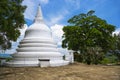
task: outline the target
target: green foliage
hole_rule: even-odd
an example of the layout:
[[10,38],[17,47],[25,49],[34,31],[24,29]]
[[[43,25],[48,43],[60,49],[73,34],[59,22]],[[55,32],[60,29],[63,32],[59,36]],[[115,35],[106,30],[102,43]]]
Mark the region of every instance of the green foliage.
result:
[[104,56],[104,55],[101,48],[99,47],[87,47],[86,53],[82,55],[86,58],[84,58],[84,62],[88,64],[99,64],[102,59]]
[[101,62],[102,64],[106,64],[110,63],[109,59],[108,58],[104,58]]
[[117,38],[116,41],[116,48],[119,52],[119,56],[120,54],[120,31],[119,34],[115,37]]
[[112,56],[108,56],[104,58],[101,62],[103,64],[114,64],[112,63],[116,64],[118,61],[117,57],[113,55]]
[[83,62],[89,64],[99,64],[103,58],[104,56],[103,51],[102,53],[101,48],[97,47],[87,47],[86,49],[86,53],[82,54],[76,53],[74,53],[74,60],[79,62]]
[[0,49],[5,50],[11,48],[11,41],[16,41],[17,39],[20,35],[19,27],[20,29],[21,27],[24,23],[24,17],[23,13],[26,7],[21,5],[21,4],[23,0],[1,0],[0,3]]
[[10,61],[11,59],[12,61],[12,58],[8,58],[10,57],[6,58],[6,62]]
[[[82,62],[94,63],[95,64],[99,63],[99,59],[98,62],[93,62],[98,60],[97,59],[97,57],[94,61],[95,56],[98,56],[99,55],[101,61],[104,55],[103,54],[103,53],[107,53],[110,50],[114,48],[113,43],[115,42],[115,38],[112,36],[112,32],[115,30],[115,26],[112,25],[107,23],[106,21],[100,18],[95,15],[94,14],[95,11],[91,11],[93,10],[90,11],[86,14],[83,13],[75,16],[68,20],[69,24],[70,23],[69,25],[64,27],[63,30],[64,31],[62,45],[63,48],[68,48],[68,49],[76,51],[76,52],[79,51],[81,56],[83,57]],[[98,51],[98,54],[96,51],[97,49],[95,48],[100,48],[102,52],[102,53]],[[101,58],[100,56],[101,54]],[[92,61],[91,59],[92,57]],[[91,50],[92,49],[94,50]]]
[[116,34],[114,35],[115,41],[113,46],[115,47],[109,52],[112,54],[117,57],[120,62],[120,32],[117,36]]

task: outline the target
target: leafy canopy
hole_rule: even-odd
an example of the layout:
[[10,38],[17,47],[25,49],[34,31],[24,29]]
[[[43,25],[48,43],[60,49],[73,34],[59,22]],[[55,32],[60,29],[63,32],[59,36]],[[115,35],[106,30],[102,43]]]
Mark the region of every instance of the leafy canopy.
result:
[[11,48],[11,41],[16,41],[19,36],[20,36],[20,32],[19,29],[24,23],[24,17],[23,13],[26,7],[21,5],[21,4],[23,0],[1,0],[0,3],[0,49],[5,50]]
[[[84,61],[88,61],[93,60],[96,64],[95,60],[96,62],[95,56],[98,56],[99,59],[103,58],[102,57],[103,51],[105,53],[107,52],[113,48],[114,48],[113,44],[115,41],[114,36],[113,38],[112,34],[115,29],[115,26],[112,25],[107,23],[106,21],[100,18],[95,15],[94,14],[95,11],[92,10],[90,11],[89,12],[85,14],[83,13],[75,16],[68,20],[69,25],[64,27],[63,30],[64,31],[62,45],[63,48],[68,48],[69,50],[73,50],[77,52],[79,52],[83,55],[81,56],[82,58],[83,63]],[[99,52],[102,52],[102,53],[98,55]]]
[[62,47],[65,48],[71,49],[77,51],[85,49],[87,47],[93,47],[97,46],[102,48],[104,51],[108,51],[111,47],[112,49],[111,43],[113,40],[112,33],[115,29],[115,26],[112,25],[107,23],[106,21],[100,18],[95,15],[94,16],[94,11],[92,10],[90,11],[86,14],[83,13],[75,16],[68,20],[69,24],[70,23],[69,25],[64,27],[63,29],[64,33],[63,36]]

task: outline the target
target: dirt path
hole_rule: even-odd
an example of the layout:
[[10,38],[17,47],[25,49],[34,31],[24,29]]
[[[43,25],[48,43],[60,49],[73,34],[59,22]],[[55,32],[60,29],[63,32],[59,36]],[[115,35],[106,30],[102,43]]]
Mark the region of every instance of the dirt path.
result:
[[96,65],[98,66],[94,65],[88,65],[77,63],[75,64],[69,65],[61,67],[43,68],[37,67],[33,67],[17,68],[10,68],[6,67],[2,68],[1,66],[0,70],[0,80],[120,80],[120,66],[104,66]]

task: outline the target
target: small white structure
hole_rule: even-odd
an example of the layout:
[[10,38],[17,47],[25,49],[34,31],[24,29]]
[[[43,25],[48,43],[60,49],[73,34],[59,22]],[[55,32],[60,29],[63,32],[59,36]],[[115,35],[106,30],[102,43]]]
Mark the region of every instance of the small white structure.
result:
[[73,56],[74,51],[72,50],[68,50],[68,52],[65,56],[65,60],[69,61],[70,63],[74,63],[74,54]]
[[54,66],[61,66],[69,64],[69,61],[67,61],[63,60],[63,55],[59,52],[58,51],[56,43],[54,42],[51,34],[51,30],[48,27],[44,22],[42,14],[41,8],[39,5],[38,9],[37,14],[35,18],[34,23],[26,30],[24,38],[20,43],[18,47],[17,52],[12,55],[13,59],[12,61],[6,63],[7,66],[15,67],[32,66],[39,66],[43,67]]

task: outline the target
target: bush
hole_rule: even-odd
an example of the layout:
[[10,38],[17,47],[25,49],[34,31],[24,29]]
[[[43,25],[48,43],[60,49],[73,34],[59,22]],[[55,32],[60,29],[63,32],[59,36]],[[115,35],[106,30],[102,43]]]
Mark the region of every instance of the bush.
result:
[[101,62],[102,64],[106,64],[110,63],[109,59],[108,58],[104,58]]
[[74,61],[81,62],[83,61],[82,55],[76,52],[74,54]]
[[117,57],[113,55],[112,56],[108,56],[104,58],[101,62],[101,64],[111,64],[115,63],[115,65],[118,61]]
[[12,61],[12,58],[8,58],[10,57],[6,58],[6,62],[10,61],[11,59]]
[[99,64],[105,55],[102,51],[103,50],[99,47],[87,47],[85,51],[83,52],[85,53],[76,53],[78,52],[74,53],[74,60],[78,62],[82,62],[88,64],[88,65],[93,64],[97,64],[95,65]]

